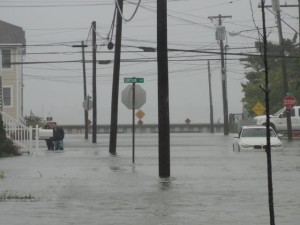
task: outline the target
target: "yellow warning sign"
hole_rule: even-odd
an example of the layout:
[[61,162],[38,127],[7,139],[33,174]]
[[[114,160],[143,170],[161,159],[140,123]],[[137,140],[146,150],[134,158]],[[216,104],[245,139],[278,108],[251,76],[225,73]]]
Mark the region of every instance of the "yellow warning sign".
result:
[[257,102],[257,103],[252,109],[252,111],[256,113],[257,116],[258,114],[258,116],[263,114],[265,111],[265,106],[259,102]]
[[145,115],[145,114],[142,110],[138,110],[136,113],[136,116],[139,118],[137,119],[142,119]]

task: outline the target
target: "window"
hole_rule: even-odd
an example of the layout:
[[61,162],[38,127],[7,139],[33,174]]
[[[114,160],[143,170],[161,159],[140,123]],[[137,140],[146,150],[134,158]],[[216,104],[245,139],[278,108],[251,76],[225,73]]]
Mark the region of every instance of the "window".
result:
[[6,106],[12,106],[12,97],[11,88],[9,87],[3,87],[3,105]]
[[290,115],[291,117],[295,117],[295,109],[293,108],[291,109],[290,110]]
[[9,49],[4,49],[0,50],[2,51],[2,68],[11,68],[11,50]]

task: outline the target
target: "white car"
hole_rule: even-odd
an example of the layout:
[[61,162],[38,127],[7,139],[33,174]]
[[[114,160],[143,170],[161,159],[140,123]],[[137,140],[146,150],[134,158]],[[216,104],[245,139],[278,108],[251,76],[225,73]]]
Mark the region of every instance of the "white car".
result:
[[[266,127],[264,126],[243,126],[240,131],[238,135],[234,139],[233,147],[233,151],[263,151],[265,150],[267,141],[266,136]],[[270,136],[271,150],[274,151],[282,151],[283,147],[282,143],[277,134],[271,127],[270,130]]]

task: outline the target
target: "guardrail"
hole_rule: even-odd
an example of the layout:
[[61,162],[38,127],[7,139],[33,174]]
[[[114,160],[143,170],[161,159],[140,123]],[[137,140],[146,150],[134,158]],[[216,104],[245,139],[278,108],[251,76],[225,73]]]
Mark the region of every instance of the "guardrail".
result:
[[[38,133],[39,131],[38,127],[34,128],[30,127],[32,126],[27,127],[27,126],[21,123],[14,118],[3,112],[0,112],[2,114],[2,118],[7,137],[11,139],[17,145],[22,148],[22,152],[27,152],[29,153],[33,148],[33,134],[35,134],[35,137],[38,137]],[[38,138],[36,138],[36,142],[35,146],[38,150]]]

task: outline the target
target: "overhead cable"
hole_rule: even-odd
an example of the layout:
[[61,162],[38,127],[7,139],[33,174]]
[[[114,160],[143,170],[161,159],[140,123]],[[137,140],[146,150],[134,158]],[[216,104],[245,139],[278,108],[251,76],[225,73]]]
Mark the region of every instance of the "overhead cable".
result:
[[135,10],[132,15],[129,19],[126,19],[123,14],[122,10],[121,10],[119,5],[118,0],[115,0],[115,3],[121,16],[125,22],[129,22],[133,19],[136,14],[141,2],[141,0],[139,0],[139,1],[136,6]]

